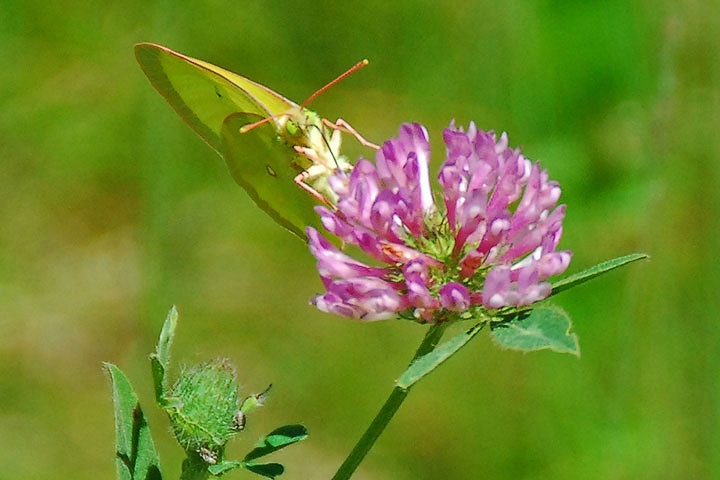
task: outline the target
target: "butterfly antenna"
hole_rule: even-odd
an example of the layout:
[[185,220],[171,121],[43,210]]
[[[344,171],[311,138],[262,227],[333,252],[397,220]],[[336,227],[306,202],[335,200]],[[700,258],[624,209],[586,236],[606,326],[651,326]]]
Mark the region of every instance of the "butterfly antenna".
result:
[[369,60],[365,59],[356,64],[338,77],[323,87],[318,90],[307,99],[301,106],[301,108],[305,108],[312,100],[332,86],[351,74],[363,67],[369,64]]
[[292,114],[286,112],[279,114],[275,115],[264,118],[262,120],[249,124],[245,125],[240,128],[240,133],[245,133],[263,124],[275,119],[284,116],[288,116]]

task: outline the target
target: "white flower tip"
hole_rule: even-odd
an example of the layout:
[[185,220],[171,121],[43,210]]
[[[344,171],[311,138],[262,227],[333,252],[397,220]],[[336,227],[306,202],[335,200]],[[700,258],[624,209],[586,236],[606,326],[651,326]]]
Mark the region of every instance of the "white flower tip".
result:
[[505,299],[500,293],[496,293],[490,297],[486,303],[486,305],[490,307],[495,309],[503,307],[505,304]]

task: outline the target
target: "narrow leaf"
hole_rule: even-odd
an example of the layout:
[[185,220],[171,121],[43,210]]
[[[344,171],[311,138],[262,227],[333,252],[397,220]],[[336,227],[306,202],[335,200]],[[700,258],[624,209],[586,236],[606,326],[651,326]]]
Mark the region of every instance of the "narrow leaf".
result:
[[162,480],[159,458],[151,436],[150,430],[135,393],[128,379],[117,366],[107,363],[104,366],[110,376],[112,384],[116,435],[116,463],[118,480]]
[[407,389],[432,371],[438,366],[456,353],[478,333],[486,323],[480,322],[468,330],[446,341],[429,353],[415,360],[396,381],[396,385],[403,389]]
[[166,375],[170,359],[170,352],[176,329],[178,317],[178,313],[174,305],[167,316],[162,328],[155,352],[150,355],[155,394],[157,403],[162,407],[166,405],[165,392],[167,385]]
[[223,474],[229,471],[237,468],[244,467],[244,463],[237,461],[224,461],[214,465],[209,465],[207,469],[212,475],[218,476]]
[[492,336],[498,345],[511,349],[526,351],[532,351],[544,349],[549,349],[561,353],[569,353],[579,356],[579,347],[576,335],[570,332],[572,325],[570,320],[566,313],[557,307],[543,306],[537,307],[522,315],[505,322],[492,324]]
[[551,296],[575,286],[590,280],[598,276],[630,263],[643,259],[649,258],[649,255],[642,253],[635,253],[616,258],[596,265],[590,268],[557,281],[553,283]]
[[250,462],[243,465],[248,470],[252,472],[267,478],[273,479],[278,476],[282,475],[284,472],[284,468],[281,464],[275,463],[254,463]]
[[283,426],[276,429],[266,436],[257,444],[255,448],[246,455],[243,461],[248,462],[274,452],[289,445],[305,439],[308,435],[307,429],[302,425],[295,424]]

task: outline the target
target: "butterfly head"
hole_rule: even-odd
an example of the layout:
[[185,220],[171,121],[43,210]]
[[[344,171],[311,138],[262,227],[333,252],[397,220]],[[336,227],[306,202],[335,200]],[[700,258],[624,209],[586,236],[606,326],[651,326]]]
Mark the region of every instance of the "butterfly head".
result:
[[303,170],[310,170],[325,174],[329,174],[338,170],[347,171],[353,168],[340,153],[341,143],[340,132],[329,129],[318,114],[308,109],[299,107],[288,111],[286,115],[277,118],[280,135],[287,144],[306,159],[299,162]]

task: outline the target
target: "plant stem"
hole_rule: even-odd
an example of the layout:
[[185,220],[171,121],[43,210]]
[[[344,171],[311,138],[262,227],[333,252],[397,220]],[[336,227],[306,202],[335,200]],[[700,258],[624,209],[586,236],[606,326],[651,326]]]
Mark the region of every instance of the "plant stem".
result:
[[189,453],[183,462],[180,480],[206,480],[210,475],[207,468],[209,466],[197,454]]
[[[333,477],[332,480],[345,480],[350,478],[388,424],[407,396],[410,390],[395,387],[388,398],[363,435]],[[410,363],[416,359],[432,351],[437,345],[445,329],[447,322],[439,322],[432,325],[428,331]]]

